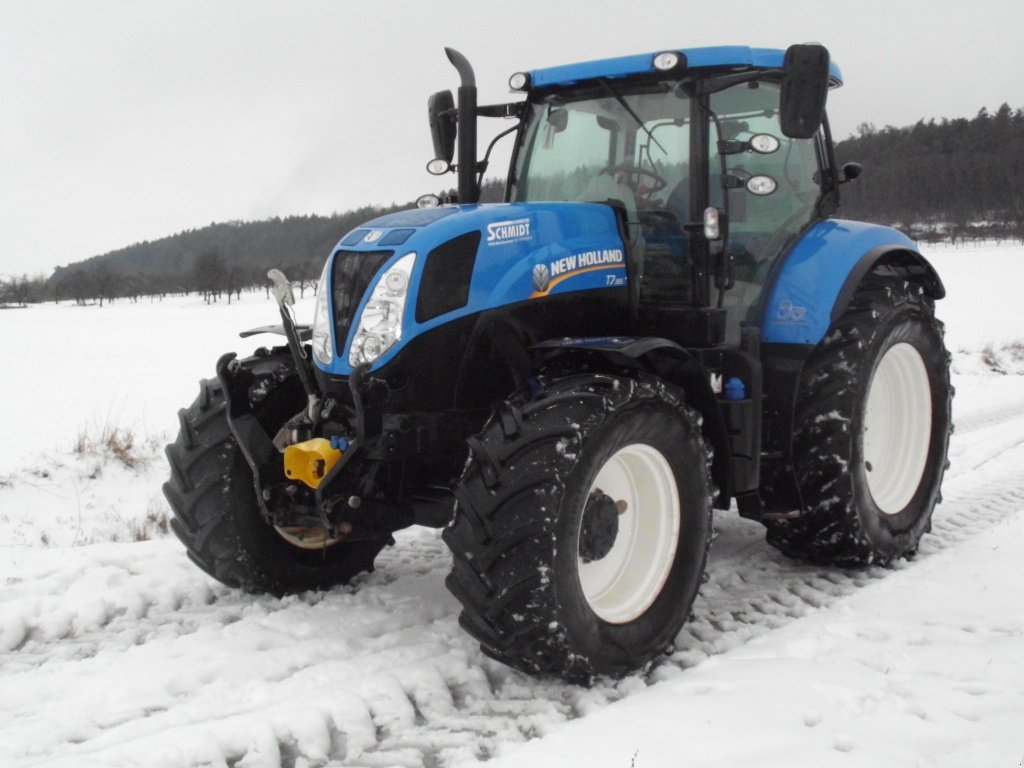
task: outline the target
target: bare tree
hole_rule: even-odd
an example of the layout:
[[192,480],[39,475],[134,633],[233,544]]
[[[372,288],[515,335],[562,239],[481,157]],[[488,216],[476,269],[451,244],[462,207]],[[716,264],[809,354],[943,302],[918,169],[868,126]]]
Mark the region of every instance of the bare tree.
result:
[[227,274],[219,249],[215,247],[202,252],[197,258],[193,270],[192,276],[195,289],[202,293],[206,303],[216,301],[225,286]]

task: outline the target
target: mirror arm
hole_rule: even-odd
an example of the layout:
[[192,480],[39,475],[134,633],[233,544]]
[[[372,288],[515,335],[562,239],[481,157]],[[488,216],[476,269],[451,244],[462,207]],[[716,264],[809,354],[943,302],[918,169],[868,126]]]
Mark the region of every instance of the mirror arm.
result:
[[488,166],[490,154],[497,142],[505,136],[519,129],[520,123],[518,123],[498,134],[492,139],[487,148],[483,159],[477,164],[478,176],[477,180],[478,188],[481,183],[483,176]]
[[822,128],[824,139],[828,177],[828,185],[823,187],[818,204],[818,213],[823,218],[827,218],[838,211],[841,203],[839,188],[841,182],[834,150],[834,144],[827,113],[822,118]]
[[521,119],[523,115],[526,102],[521,101],[492,105],[486,105],[478,106],[477,111],[478,115],[484,117],[507,118],[514,118]]

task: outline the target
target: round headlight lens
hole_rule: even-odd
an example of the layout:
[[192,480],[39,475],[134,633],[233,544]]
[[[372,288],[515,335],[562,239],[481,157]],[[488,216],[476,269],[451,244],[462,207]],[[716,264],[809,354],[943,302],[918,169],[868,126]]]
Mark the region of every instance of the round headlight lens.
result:
[[389,293],[395,296],[399,296],[404,294],[408,286],[409,278],[404,272],[398,271],[389,271],[384,278],[384,283]]
[[370,334],[359,336],[359,350],[364,362],[372,362],[381,356],[385,350],[384,341],[380,336]]
[[653,63],[655,69],[659,71],[668,71],[673,69],[679,64],[680,60],[679,54],[673,51],[665,51],[654,56]]
[[756,134],[750,138],[749,144],[752,150],[761,154],[770,154],[776,152],[780,146],[779,140],[774,136],[770,134]]
[[753,194],[760,196],[770,195],[777,190],[777,182],[771,176],[765,175],[756,175],[749,178],[746,183],[747,190]]
[[432,175],[442,175],[449,172],[451,170],[451,166],[449,162],[442,158],[437,158],[428,162],[426,168],[428,173]]
[[512,91],[521,91],[526,89],[529,84],[529,77],[528,73],[522,72],[516,72],[509,79],[509,86]]

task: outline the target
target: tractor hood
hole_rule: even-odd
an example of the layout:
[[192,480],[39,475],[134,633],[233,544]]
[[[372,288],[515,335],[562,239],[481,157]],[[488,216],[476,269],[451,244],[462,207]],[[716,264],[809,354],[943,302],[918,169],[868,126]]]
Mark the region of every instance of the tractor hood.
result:
[[372,358],[371,369],[379,368],[393,358],[411,339],[441,325],[472,314],[568,292],[626,286],[625,250],[614,211],[606,204],[553,202],[547,203],[461,205],[405,211],[374,219],[347,234],[334,250],[325,269],[327,314],[332,320],[333,359],[327,363],[315,356],[318,367],[331,374],[348,375],[361,360],[352,357],[353,343],[362,350],[366,332],[380,324],[385,350]]

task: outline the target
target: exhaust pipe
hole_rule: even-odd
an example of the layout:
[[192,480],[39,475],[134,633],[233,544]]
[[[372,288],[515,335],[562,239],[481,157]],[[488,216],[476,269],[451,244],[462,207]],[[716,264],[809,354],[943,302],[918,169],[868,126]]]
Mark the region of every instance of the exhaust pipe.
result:
[[477,92],[473,69],[466,57],[454,49],[446,47],[445,52],[449,60],[459,73],[461,83],[457,95],[458,199],[460,203],[478,203],[480,193],[477,181],[477,128],[476,124],[477,110]]

